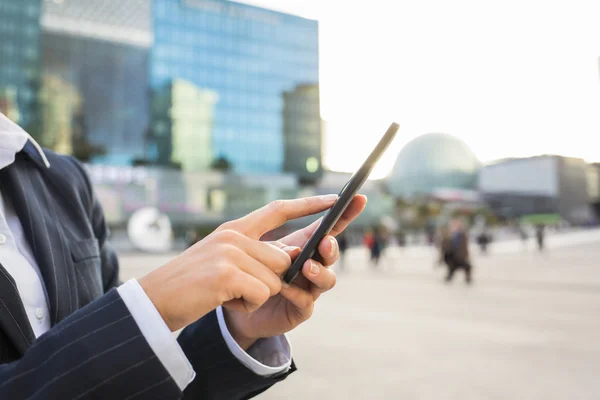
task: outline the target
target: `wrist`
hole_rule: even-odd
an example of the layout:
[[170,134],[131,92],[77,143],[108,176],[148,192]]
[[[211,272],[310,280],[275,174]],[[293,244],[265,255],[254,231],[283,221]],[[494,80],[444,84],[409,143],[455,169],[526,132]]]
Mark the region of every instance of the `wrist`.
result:
[[139,285],[153,304],[156,309],[163,320],[171,332],[176,332],[179,328],[176,323],[170,319],[168,313],[166,313],[162,304],[159,300],[161,296],[158,290],[154,290],[155,286],[152,284],[152,280],[147,276],[145,276],[138,280]]
[[227,308],[224,307],[222,308],[224,320],[228,330],[232,337],[241,348],[246,352],[259,338],[253,338],[246,335],[241,331],[236,323],[234,318],[231,313]]

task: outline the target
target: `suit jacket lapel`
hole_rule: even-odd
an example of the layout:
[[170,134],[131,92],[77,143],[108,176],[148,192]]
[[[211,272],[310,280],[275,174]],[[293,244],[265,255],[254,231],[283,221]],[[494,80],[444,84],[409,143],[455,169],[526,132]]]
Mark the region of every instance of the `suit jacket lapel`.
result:
[[11,197],[16,212],[23,226],[24,232],[33,251],[41,272],[48,293],[52,326],[75,311],[77,303],[77,290],[72,261],[64,238],[64,234],[48,189],[41,176],[45,171],[40,171],[40,167],[21,157],[17,157],[15,163],[0,171],[0,181],[3,185],[3,193]]
[[24,354],[25,350],[34,342],[35,336],[29,322],[16,285],[13,279],[2,265],[0,265],[0,326],[5,334],[6,334],[20,354]]

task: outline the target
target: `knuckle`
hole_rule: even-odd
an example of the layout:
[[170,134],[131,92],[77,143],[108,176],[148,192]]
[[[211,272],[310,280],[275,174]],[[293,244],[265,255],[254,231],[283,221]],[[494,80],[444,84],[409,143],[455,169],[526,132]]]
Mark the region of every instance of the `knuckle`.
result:
[[260,306],[258,305],[246,302],[244,304],[244,309],[246,313],[246,314],[250,314],[257,310]]
[[243,251],[233,244],[229,242],[224,243],[220,244],[218,252],[222,255],[222,258],[228,261],[230,265],[235,266],[239,265]]
[[275,277],[273,280],[273,283],[271,283],[270,288],[270,296],[276,295],[277,294],[281,291],[282,287],[282,283],[280,278],[279,280],[279,277]]
[[315,302],[311,302],[309,306],[304,310],[306,310],[304,314],[305,315],[307,319],[311,317],[314,311]]
[[285,208],[285,201],[283,200],[275,200],[268,204],[268,206],[269,210],[274,213],[283,213],[283,212]]
[[229,221],[220,225],[218,229],[219,231],[232,230],[235,228],[235,224],[236,225],[234,221]]
[[230,280],[233,276],[235,271],[231,264],[225,262],[221,262],[221,263],[216,264],[215,269],[220,280],[222,281],[226,281]]
[[310,309],[313,307],[314,303],[313,297],[307,294],[306,296],[302,296],[302,298],[300,301],[300,307],[303,309]]
[[231,229],[225,229],[221,231],[220,231],[218,235],[220,240],[224,242],[230,243],[234,243],[238,240],[239,233]]
[[330,278],[327,286],[327,290],[331,290],[332,289],[336,286],[337,282],[337,276],[333,271],[329,271],[330,273]]
[[278,259],[278,265],[279,269],[281,269],[285,270],[291,266],[291,262],[292,262],[290,255],[284,252],[285,251],[279,251],[280,255]]
[[282,261],[274,263],[272,268],[273,272],[277,274],[277,275],[281,275],[287,271],[290,268],[291,264],[290,258],[288,256],[287,261]]
[[310,208],[312,204],[311,203],[311,199],[309,198],[302,198],[301,200],[303,204],[302,204],[304,208],[308,209],[309,208]]
[[260,305],[264,304],[271,296],[271,292],[270,288],[266,285],[261,285],[261,289],[259,290],[257,298],[258,298]]

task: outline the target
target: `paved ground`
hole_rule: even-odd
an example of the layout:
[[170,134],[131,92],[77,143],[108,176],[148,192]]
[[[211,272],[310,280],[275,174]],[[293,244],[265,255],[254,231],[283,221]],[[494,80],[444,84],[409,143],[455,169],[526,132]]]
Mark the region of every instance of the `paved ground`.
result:
[[[403,252],[393,249],[381,271],[368,270],[365,251],[353,250],[346,256],[351,270],[341,274],[334,292],[321,299],[313,319],[290,335],[299,371],[264,395],[263,399],[545,399],[600,399],[600,239],[595,231],[576,239],[572,236],[550,240],[551,249],[545,254],[523,250],[520,243],[500,246],[487,257],[476,256],[475,285],[467,288],[460,273],[451,285],[442,284],[443,269],[434,267],[432,254],[423,250],[411,249]],[[139,275],[163,262],[165,257],[125,256],[123,278]]]

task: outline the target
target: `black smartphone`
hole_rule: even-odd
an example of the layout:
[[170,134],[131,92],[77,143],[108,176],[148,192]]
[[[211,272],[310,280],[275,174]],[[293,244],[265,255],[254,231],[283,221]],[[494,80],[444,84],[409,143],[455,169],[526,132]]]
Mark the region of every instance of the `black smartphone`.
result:
[[322,258],[318,252],[318,246],[324,237],[329,234],[352,200],[369,176],[375,165],[394,138],[399,128],[398,123],[392,123],[384,135],[375,148],[357,172],[354,173],[350,179],[342,189],[337,200],[327,213],[320,224],[306,244],[299,255],[294,261],[283,277],[284,282],[289,283],[293,282],[300,272],[305,262],[311,258],[316,261],[322,262]]

